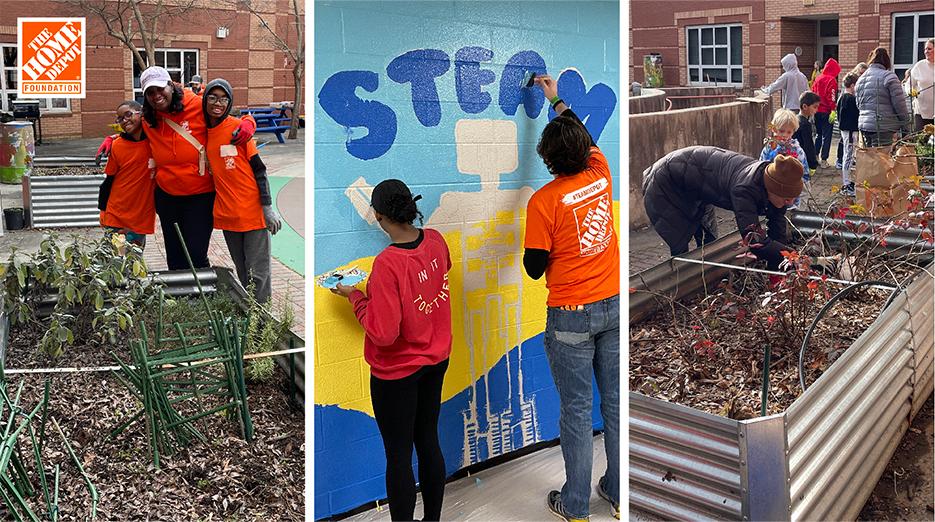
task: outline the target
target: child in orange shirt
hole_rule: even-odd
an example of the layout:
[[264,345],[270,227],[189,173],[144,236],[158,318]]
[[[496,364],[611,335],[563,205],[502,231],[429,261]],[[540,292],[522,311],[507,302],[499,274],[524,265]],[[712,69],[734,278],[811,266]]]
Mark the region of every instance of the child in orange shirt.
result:
[[114,142],[104,170],[107,176],[101,187],[99,198],[100,222],[108,235],[123,234],[128,242],[134,243],[142,249],[145,245],[146,235],[154,233],[155,215],[154,201],[155,173],[155,164],[143,128],[141,114],[142,104],[132,100],[121,102],[116,111],[116,121],[124,130]]
[[203,108],[208,130],[206,150],[214,180],[216,194],[213,213],[214,228],[222,230],[236,269],[239,280],[247,288],[251,282],[255,285],[255,297],[261,303],[271,299],[270,234],[275,234],[281,227],[280,218],[273,208],[265,166],[259,156],[255,142],[251,140],[242,145],[230,145],[230,134],[239,127],[241,120],[229,115],[232,104],[232,89],[229,83],[222,79],[215,79],[207,84],[203,101]]

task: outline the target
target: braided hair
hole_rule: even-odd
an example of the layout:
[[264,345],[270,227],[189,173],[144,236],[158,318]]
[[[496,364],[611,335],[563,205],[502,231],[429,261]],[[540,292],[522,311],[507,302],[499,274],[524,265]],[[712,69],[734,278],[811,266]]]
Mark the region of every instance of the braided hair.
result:
[[417,217],[421,226],[424,217],[417,207],[416,202],[421,198],[421,194],[413,197],[408,187],[401,180],[395,179],[381,181],[374,189],[371,199],[371,204],[374,210],[396,223],[412,224]]

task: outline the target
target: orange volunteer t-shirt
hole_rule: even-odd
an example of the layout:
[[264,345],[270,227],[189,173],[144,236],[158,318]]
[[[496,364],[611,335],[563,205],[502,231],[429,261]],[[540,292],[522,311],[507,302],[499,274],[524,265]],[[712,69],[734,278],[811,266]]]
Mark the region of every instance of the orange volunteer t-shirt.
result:
[[191,133],[200,144],[207,144],[207,129],[203,113],[202,98],[185,88],[183,99],[183,111],[176,113],[157,112],[158,125],[154,130],[146,123],[146,131],[157,168],[156,183],[166,193],[177,196],[183,196],[207,193],[214,191],[214,182],[206,166],[204,175],[199,175],[199,153],[195,147],[161,119],[170,119]]
[[119,136],[113,143],[104,171],[109,176],[115,176],[106,208],[100,215],[101,226],[127,229],[140,234],[153,234],[155,221],[154,194],[156,168],[147,139],[135,142]]
[[235,146],[230,144],[231,133],[242,123],[239,118],[229,116],[217,126],[208,130],[207,147],[208,158],[214,179],[216,194],[214,206],[214,228],[227,231],[242,232],[264,229],[266,225],[260,202],[259,190],[249,161],[252,156],[259,153],[254,140],[249,140],[245,145]]
[[612,179],[606,158],[597,147],[592,147],[587,169],[575,175],[558,177],[534,193],[527,205],[525,248],[550,251],[545,276],[549,294],[546,304],[551,307],[589,304],[619,294],[619,253],[613,218]]

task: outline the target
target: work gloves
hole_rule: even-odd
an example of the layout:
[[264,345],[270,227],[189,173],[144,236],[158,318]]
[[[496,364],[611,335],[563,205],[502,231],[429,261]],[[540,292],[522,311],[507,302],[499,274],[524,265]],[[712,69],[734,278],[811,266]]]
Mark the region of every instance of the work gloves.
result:
[[282,225],[280,216],[278,214],[271,205],[264,205],[262,208],[267,230],[274,235],[279,231]]
[[838,268],[838,264],[841,258],[840,254],[833,256],[820,256],[813,258],[810,266],[813,270],[822,274],[831,275],[835,274]]
[[99,148],[95,157],[95,162],[96,166],[100,166],[101,162],[102,156],[109,156],[112,148],[112,145],[117,135],[106,136]]
[[240,124],[236,130],[232,134],[231,144],[239,146],[245,144],[254,136],[256,129],[256,122],[251,118],[247,117],[242,119]]

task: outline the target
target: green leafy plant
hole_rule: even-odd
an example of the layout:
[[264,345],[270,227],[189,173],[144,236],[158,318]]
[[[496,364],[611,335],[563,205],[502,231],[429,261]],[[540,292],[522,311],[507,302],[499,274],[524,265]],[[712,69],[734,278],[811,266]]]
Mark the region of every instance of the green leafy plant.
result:
[[63,242],[53,234],[41,241],[38,252],[21,261],[15,251],[0,271],[3,287],[6,292],[4,307],[13,324],[34,324],[46,328],[38,347],[54,358],[60,356],[67,345],[72,345],[78,340],[91,344],[116,343],[118,335],[132,328],[137,317],[158,298],[158,286],[149,279],[141,249],[117,236],[113,238],[87,239],[76,236]]
[[[247,338],[245,355],[275,351],[280,343],[284,340],[294,322],[294,312],[288,298],[275,310],[271,301],[261,303],[254,296],[254,289],[252,284],[247,290],[247,303],[249,319],[246,336]],[[255,382],[266,382],[272,377],[275,367],[275,363],[272,357],[260,357],[249,361],[245,369],[245,373],[248,379]]]

